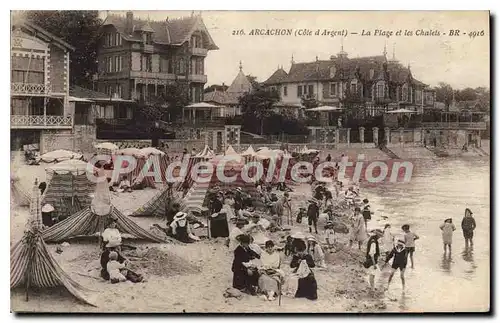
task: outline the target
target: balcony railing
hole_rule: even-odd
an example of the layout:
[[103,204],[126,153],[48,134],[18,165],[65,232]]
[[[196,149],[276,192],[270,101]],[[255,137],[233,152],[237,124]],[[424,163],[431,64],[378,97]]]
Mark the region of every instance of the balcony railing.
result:
[[192,47],[191,50],[192,55],[201,56],[207,56],[208,50],[204,48],[196,48]]
[[49,128],[54,129],[71,129],[73,122],[73,116],[58,116],[46,115],[48,116],[40,115],[11,115],[11,128],[24,129],[45,129]]
[[193,82],[207,83],[207,76],[205,75],[199,75],[191,74],[193,75],[189,75],[189,80]]
[[153,53],[154,49],[154,46],[150,44],[143,44],[142,47],[144,52],[147,53]]
[[11,95],[28,95],[41,96],[50,94],[51,90],[51,86],[49,85],[42,84],[22,83],[11,83]]
[[154,72],[136,71],[130,71],[130,77],[133,78],[155,79],[168,80],[174,80],[176,79],[176,75],[162,72],[162,73],[158,72]]
[[486,130],[486,123],[484,122],[422,122],[422,127],[424,128],[437,129],[453,129],[474,130]]

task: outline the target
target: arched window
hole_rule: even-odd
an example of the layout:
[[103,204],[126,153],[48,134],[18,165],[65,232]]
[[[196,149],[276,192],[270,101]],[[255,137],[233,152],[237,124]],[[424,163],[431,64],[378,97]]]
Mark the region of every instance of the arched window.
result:
[[336,74],[336,70],[335,66],[331,66],[330,69],[330,78],[334,78]]

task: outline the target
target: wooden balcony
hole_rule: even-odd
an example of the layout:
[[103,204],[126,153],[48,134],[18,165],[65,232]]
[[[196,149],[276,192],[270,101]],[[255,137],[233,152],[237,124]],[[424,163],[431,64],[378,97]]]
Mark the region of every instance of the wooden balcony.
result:
[[130,78],[149,79],[170,80],[174,80],[176,79],[176,75],[174,74],[155,72],[135,71],[130,71]]
[[144,53],[153,53],[154,51],[154,46],[150,44],[142,44],[142,49]]
[[50,94],[51,92],[51,86],[49,85],[41,84],[19,83],[11,83],[11,95],[18,95],[41,96],[46,96]]
[[463,130],[486,130],[486,122],[422,122],[421,124],[422,128],[426,129],[430,129]]
[[47,115],[11,115],[11,129],[71,129],[73,124],[73,116]]
[[189,81],[194,82],[202,83],[206,83],[207,81],[207,76],[205,75],[198,75],[192,74],[194,75],[189,75]]
[[204,48],[196,48],[192,47],[191,50],[190,49],[192,55],[199,56],[203,56],[203,57],[207,56],[208,50]]

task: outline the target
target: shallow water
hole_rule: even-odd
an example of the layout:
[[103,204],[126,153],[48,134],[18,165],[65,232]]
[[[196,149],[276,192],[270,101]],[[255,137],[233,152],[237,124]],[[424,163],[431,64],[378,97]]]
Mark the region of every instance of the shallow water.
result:
[[[375,213],[369,227],[381,227],[390,222],[394,234],[401,234],[401,225],[408,223],[421,240],[416,240],[415,269],[406,269],[406,292],[402,293],[399,273],[395,274],[389,290],[390,299],[387,310],[394,311],[484,311],[489,309],[490,246],[489,160],[457,160],[441,159],[437,160],[419,160],[414,163],[414,176],[408,184],[390,184],[368,188],[364,190]],[[472,251],[466,251],[462,231],[460,226],[466,206],[473,211],[477,226],[474,235],[474,247]],[[454,233],[451,256],[444,256],[439,225],[447,218],[452,218],[457,229]],[[385,221],[381,216],[388,217]]]

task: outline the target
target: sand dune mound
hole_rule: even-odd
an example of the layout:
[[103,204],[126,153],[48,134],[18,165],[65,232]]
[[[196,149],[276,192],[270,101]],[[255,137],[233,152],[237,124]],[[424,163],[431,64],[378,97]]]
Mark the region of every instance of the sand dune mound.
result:
[[137,250],[131,252],[127,255],[131,262],[131,267],[147,275],[153,275],[165,277],[194,274],[201,272],[201,268],[193,264],[182,258],[171,253],[167,253],[155,247],[145,249]]

